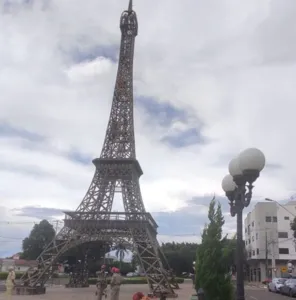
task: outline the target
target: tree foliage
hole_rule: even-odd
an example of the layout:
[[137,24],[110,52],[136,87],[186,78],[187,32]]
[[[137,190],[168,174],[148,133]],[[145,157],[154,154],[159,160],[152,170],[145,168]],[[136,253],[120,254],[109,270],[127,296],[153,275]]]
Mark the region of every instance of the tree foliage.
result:
[[28,237],[24,239],[22,244],[23,252],[21,256],[23,259],[34,260],[38,257],[47,245],[51,242],[55,235],[55,231],[52,225],[46,220],[42,220],[39,224],[35,224]]
[[231,300],[233,295],[230,275],[229,271],[230,256],[232,249],[227,241],[226,237],[222,238],[222,228],[224,224],[224,218],[221,209],[221,205],[216,203],[215,199],[213,199],[210,204],[208,214],[209,224],[205,226],[202,236],[202,242],[199,246],[197,252],[195,268],[196,272],[196,289],[203,288],[206,293],[207,300]]
[[[104,257],[106,253],[110,252],[110,245],[102,242],[91,242],[82,244],[68,250],[67,252],[63,253],[58,262],[59,263],[67,262],[69,264],[75,264],[79,260],[84,260],[86,252],[87,254],[88,264],[90,268],[90,271],[96,272],[100,267],[101,264],[105,263],[105,259]],[[55,235],[55,231],[52,225],[46,220],[42,220],[39,224],[35,224],[28,237],[23,240],[23,253],[21,254],[21,258],[31,260],[35,260],[42,252],[45,248],[53,239]]]
[[[231,239],[224,239],[224,243],[223,248],[224,253],[225,261],[231,270],[234,272],[236,271],[236,257],[237,253],[236,252],[237,244],[237,240],[236,235]],[[244,250],[243,263],[246,268],[248,267],[247,251],[245,248],[245,243],[246,242],[242,241],[243,247],[242,247]]]
[[167,263],[171,269],[172,268],[176,275],[180,276],[183,273],[192,273],[193,271],[192,269],[193,261],[195,261],[197,248],[198,248],[198,243],[177,243],[174,242],[170,243],[165,243],[161,245],[161,249],[165,257],[162,262],[167,269]]

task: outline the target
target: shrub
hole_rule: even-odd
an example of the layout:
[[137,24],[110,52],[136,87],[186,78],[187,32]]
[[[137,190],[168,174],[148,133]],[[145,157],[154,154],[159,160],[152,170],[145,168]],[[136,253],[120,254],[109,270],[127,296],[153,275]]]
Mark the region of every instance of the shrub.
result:
[[[6,280],[8,275],[8,272],[0,272],[0,280]],[[60,277],[57,273],[53,273],[52,276],[52,278],[60,278],[69,277],[65,275]],[[16,272],[16,279],[20,279],[24,273],[25,272]]]
[[[147,279],[144,277],[132,277],[130,278],[124,278],[123,283],[124,284],[147,284]],[[89,278],[89,280],[88,281],[90,285],[95,285],[97,282],[97,278]],[[176,280],[179,284],[184,283],[184,278],[176,278]],[[107,281],[109,285],[110,279],[107,280]]]
[[[123,284],[145,284],[147,283],[147,279],[144,277],[131,277],[129,278],[125,277],[123,281]],[[0,272],[0,280],[6,280],[7,276],[8,276],[8,272]],[[95,285],[97,281],[97,278],[89,278],[88,282],[89,282],[90,285]],[[184,283],[184,278],[178,278],[178,277],[174,279],[179,283],[179,284]],[[16,272],[16,279],[20,279],[24,273]],[[60,277],[58,278],[64,278],[69,277],[64,275]],[[110,278],[107,279],[109,285],[110,279]],[[54,277],[55,279],[56,277],[57,273]]]
[[[0,280],[6,280],[8,275],[8,272],[0,272]],[[20,272],[16,272],[16,279],[20,279],[21,277],[24,273]]]

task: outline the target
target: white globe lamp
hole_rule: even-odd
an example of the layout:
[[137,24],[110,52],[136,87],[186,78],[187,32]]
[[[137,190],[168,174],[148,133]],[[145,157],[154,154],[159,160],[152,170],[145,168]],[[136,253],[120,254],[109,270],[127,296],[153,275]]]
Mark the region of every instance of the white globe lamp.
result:
[[259,149],[255,148],[249,148],[240,153],[238,157],[238,163],[239,167],[243,174],[246,178],[248,182],[252,182],[256,180],[259,176],[260,173],[263,169],[265,165],[265,157],[263,153]]
[[232,192],[234,192],[236,187],[236,185],[234,181],[233,182],[233,177],[229,174],[225,176],[222,181],[222,189],[223,189],[225,193]]
[[260,172],[262,171],[265,165],[265,157],[263,153],[259,149],[255,148],[249,148],[240,153],[238,157],[238,163],[239,167],[242,172],[250,170],[254,170]]
[[230,162],[228,167],[230,175],[233,177],[235,177],[243,175],[243,173],[241,169],[240,168],[239,161],[238,157],[234,158],[230,161]]

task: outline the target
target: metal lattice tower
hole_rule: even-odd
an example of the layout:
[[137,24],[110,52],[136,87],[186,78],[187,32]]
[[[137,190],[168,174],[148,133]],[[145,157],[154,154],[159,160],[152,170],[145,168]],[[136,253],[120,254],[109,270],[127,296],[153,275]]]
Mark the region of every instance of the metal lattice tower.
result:
[[[60,231],[56,237],[38,258],[38,272],[27,272],[21,280],[29,287],[43,286],[49,275],[50,266],[56,262],[65,252],[71,248],[84,243],[94,241],[101,241],[116,244],[125,242],[133,245],[133,249],[137,254],[142,267],[146,274],[151,293],[163,299],[167,297],[177,297],[169,282],[168,273],[163,267],[160,257],[160,249],[156,237],[158,227],[150,213],[146,213],[140,190],[139,179],[143,173],[139,163],[136,158],[134,129],[133,106],[133,62],[135,38],[138,32],[137,14],[133,11],[132,0],[130,0],[128,9],[122,13],[120,20],[121,40],[119,62],[111,111],[105,138],[100,158],[94,159],[93,162],[96,168],[92,182],[84,198],[76,211],[65,212],[64,228]],[[113,198],[116,192],[121,193],[125,212],[119,213],[112,213]]]

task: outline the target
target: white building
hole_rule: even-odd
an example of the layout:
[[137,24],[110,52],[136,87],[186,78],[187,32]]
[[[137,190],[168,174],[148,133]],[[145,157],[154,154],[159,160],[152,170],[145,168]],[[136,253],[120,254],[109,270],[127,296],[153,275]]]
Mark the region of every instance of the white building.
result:
[[36,261],[31,261],[20,259],[0,259],[0,271],[3,272],[8,272],[9,268],[10,267],[14,267],[15,271],[18,272],[25,272],[31,267],[33,267],[37,265]]
[[[290,223],[294,220],[296,213],[296,201],[292,201],[281,206],[274,202],[258,202],[252,211],[247,216],[244,223],[245,237],[245,244],[249,265],[249,269],[248,274],[251,281],[261,281],[268,277],[275,276],[281,276],[288,271],[286,271],[288,261],[291,260],[294,265],[296,265],[296,254],[295,241],[292,230],[290,228]],[[266,274],[266,269],[268,270]]]

